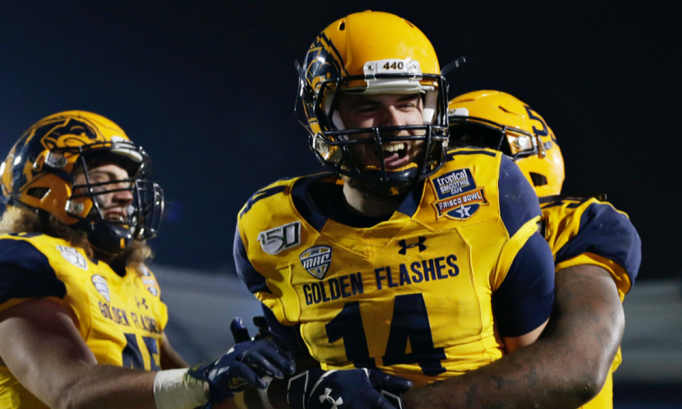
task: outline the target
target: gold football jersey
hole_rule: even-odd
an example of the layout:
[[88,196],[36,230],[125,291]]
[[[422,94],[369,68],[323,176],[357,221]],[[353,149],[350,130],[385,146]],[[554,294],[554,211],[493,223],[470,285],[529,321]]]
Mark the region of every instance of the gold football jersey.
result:
[[460,374],[499,359],[504,351],[500,336],[520,336],[536,328],[548,318],[553,302],[553,261],[547,248],[548,272],[539,281],[545,280],[541,300],[527,316],[533,316],[532,320],[502,334],[493,315],[493,295],[503,284],[518,253],[534,235],[545,249],[547,244],[536,233],[540,212],[536,197],[515,164],[494,151],[463,149],[450,152],[448,161],[441,169],[408,195],[392,217],[368,228],[351,227],[324,216],[310,199],[311,190],[342,183],[334,174],[323,174],[279,181],[257,192],[240,212],[235,240],[235,257],[239,276],[280,324],[293,327],[308,353],[326,369],[376,367],[422,384]]
[[[540,224],[541,232],[549,244],[555,259],[557,271],[573,266],[587,264],[596,265],[610,272],[617,286],[621,302],[630,289],[637,275],[641,261],[641,241],[634,227],[625,213],[617,211],[611,204],[592,198],[581,198],[552,196],[541,199],[542,218]],[[622,361],[622,356],[619,348],[604,386],[599,394],[583,408],[600,409],[613,408],[612,374]]]
[[[160,299],[160,289],[154,276],[143,264],[136,271],[128,267],[123,278],[115,273],[107,263],[89,260],[82,249],[72,247],[65,240],[45,235],[21,233],[0,236],[0,312],[27,300],[37,298],[47,298],[65,307],[70,313],[76,327],[99,363],[148,370],[159,370],[159,349],[163,331],[168,319],[166,306]],[[47,408],[18,383],[6,366],[0,366],[0,408]]]

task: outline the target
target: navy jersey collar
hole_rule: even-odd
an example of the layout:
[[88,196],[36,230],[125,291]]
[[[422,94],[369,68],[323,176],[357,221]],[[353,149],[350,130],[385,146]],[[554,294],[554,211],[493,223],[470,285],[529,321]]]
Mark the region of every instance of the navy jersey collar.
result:
[[[325,178],[336,177],[334,173],[323,173],[301,178],[295,182],[292,188],[292,196],[294,206],[301,216],[314,228],[320,232],[329,218],[317,208],[310,198],[309,189],[314,189],[316,184]],[[425,183],[421,182],[407,194],[396,211],[412,218],[416,213],[422,197]]]

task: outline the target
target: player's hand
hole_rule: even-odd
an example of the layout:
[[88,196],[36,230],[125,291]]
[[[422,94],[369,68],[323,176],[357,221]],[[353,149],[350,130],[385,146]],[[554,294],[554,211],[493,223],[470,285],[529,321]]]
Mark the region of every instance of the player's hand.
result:
[[312,369],[290,378],[287,390],[287,400],[292,409],[320,409],[324,408],[361,409],[403,409],[401,393],[413,386],[412,382],[406,379],[386,374],[376,369],[360,369],[325,371],[318,369]]
[[271,378],[283,379],[285,375],[292,375],[295,371],[295,364],[290,358],[280,353],[273,344],[265,340],[253,341],[249,340],[237,344],[218,360],[211,364],[195,366],[188,371],[188,375],[204,381],[208,384],[210,393],[208,402],[215,403],[221,402],[244,390],[248,385],[265,390]]
[[252,338],[240,317],[235,317],[232,321],[230,327],[235,343],[238,344],[244,341],[253,340],[272,339],[268,324],[264,316],[254,316],[252,319],[253,323],[258,327],[258,333]]

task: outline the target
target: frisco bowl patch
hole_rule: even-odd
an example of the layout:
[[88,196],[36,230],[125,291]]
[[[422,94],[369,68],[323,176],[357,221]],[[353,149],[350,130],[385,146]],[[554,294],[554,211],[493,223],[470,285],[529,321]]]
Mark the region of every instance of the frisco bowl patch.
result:
[[303,266],[310,274],[319,279],[323,279],[328,269],[331,262],[332,250],[330,246],[317,246],[306,249],[299,257]]
[[457,220],[466,220],[475,214],[479,209],[481,205],[487,204],[484,194],[484,189],[477,187],[469,168],[452,171],[438,177],[433,177],[430,181],[433,187],[437,197],[437,201],[432,204],[436,210],[437,218],[446,217]]

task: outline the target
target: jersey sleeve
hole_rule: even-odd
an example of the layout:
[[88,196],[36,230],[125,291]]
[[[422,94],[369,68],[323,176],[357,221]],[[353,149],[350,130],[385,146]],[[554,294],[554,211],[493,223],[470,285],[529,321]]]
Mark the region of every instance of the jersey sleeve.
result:
[[253,266],[249,259],[243,242],[239,232],[239,226],[237,226],[234,239],[233,248],[233,255],[234,257],[236,270],[239,277],[251,293],[256,295],[262,292],[271,293],[271,292],[266,283],[265,277],[258,272]]
[[626,215],[618,211],[608,203],[594,201],[581,213],[578,232],[566,242],[556,254],[555,261],[557,271],[573,266],[583,264],[591,264],[600,266],[610,272],[616,281],[621,297],[629,291],[637,276],[641,260],[641,240],[636,230]]
[[66,294],[66,286],[57,276],[47,257],[37,249],[29,242],[24,240],[2,239],[0,243],[0,311],[7,309],[26,299],[52,297],[63,299]]
[[272,336],[279,346],[285,351],[291,353],[295,358],[299,358],[309,355],[303,345],[303,341],[298,333],[299,325],[285,325],[280,322],[273,311],[273,308],[279,308],[280,304],[275,298],[267,285],[266,278],[254,268],[248,257],[246,249],[239,232],[239,226],[237,226],[234,241],[233,252],[238,276],[248,289],[252,293],[261,301],[261,306]]
[[538,199],[535,192],[516,164],[502,154],[498,183],[500,215],[510,237],[512,237],[525,225],[530,221],[540,217],[542,215]]
[[498,183],[500,215],[509,236],[501,252],[494,272],[491,278],[491,285],[493,292],[493,308],[499,333],[505,337],[517,337],[532,331],[546,321],[552,310],[554,298],[554,261],[548,244],[537,232],[537,224],[542,215],[537,195],[518,167],[507,156],[502,156]]
[[293,325],[296,323],[288,321],[285,311],[284,303],[280,292],[273,292],[269,287],[265,276],[254,267],[248,256],[246,247],[241,237],[238,224],[234,240],[233,253],[238,276],[252,294],[263,304],[272,311],[273,315],[278,321],[284,325]]
[[261,303],[262,309],[272,337],[280,348],[297,359],[309,356],[309,353],[305,347],[299,332],[300,325],[292,326],[287,326],[282,324],[278,321],[273,313],[266,305]]
[[551,250],[540,234],[535,232],[525,243],[514,259],[504,281],[493,294],[493,310],[495,319],[500,335],[504,337],[517,337],[528,333],[537,328],[549,318],[552,310],[554,299],[554,265]]

